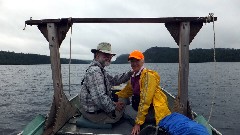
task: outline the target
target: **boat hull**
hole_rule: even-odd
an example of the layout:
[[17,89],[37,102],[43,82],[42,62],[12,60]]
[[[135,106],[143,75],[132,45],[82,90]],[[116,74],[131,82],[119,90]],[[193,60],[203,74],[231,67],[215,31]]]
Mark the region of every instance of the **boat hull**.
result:
[[[97,129],[78,127],[76,124],[77,119],[82,115],[80,113],[79,115],[72,118],[67,122],[64,125],[56,134],[59,135],[64,135],[69,134],[74,135],[72,134],[78,135],[105,134],[130,134],[132,130],[132,126],[133,127],[128,120],[122,119],[121,120],[121,121],[115,124],[112,125],[114,126],[110,129]],[[174,101],[175,97],[165,90],[163,90],[166,95],[168,99],[169,108],[173,113]],[[80,106],[79,97],[80,96],[76,96],[71,99],[70,98],[70,103],[74,106],[78,107]],[[212,131],[212,135],[222,135],[221,133],[214,128],[209,124],[210,127]],[[117,91],[121,88],[117,87],[114,87],[113,91]],[[193,112],[192,112],[194,118],[198,116],[197,113]],[[39,128],[38,126],[38,129],[43,129],[44,124],[41,124]],[[32,131],[32,133],[38,133],[39,135],[39,131]],[[32,130],[36,130],[36,128],[32,127]],[[24,134],[24,131],[21,133]],[[40,135],[42,131],[40,131]],[[37,134],[33,134],[31,135],[35,135]],[[27,128],[23,129],[26,130],[26,129]],[[29,128],[28,130],[30,130]]]

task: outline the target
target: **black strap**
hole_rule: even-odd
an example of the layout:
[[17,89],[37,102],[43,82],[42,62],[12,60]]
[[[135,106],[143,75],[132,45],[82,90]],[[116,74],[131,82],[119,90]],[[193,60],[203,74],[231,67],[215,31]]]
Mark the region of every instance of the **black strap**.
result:
[[[138,111],[138,109],[140,101],[140,95],[137,95],[135,93],[132,97],[132,106],[135,111]],[[153,104],[154,103],[151,103],[149,109],[154,109]]]
[[[81,85],[83,85],[85,77],[85,75],[81,82]],[[90,65],[86,71],[86,74],[87,72],[90,67]]]
[[104,81],[105,89],[106,95],[107,93],[107,87],[106,78],[104,73],[104,69],[102,68],[100,68],[104,77]]
[[140,102],[140,95],[133,95],[132,98],[132,106],[135,111],[138,111],[138,107]]

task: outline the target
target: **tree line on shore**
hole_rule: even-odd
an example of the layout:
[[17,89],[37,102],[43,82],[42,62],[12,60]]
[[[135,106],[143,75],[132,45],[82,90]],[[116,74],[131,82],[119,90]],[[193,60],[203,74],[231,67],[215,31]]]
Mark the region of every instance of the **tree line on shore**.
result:
[[[145,57],[145,63],[178,63],[179,61],[179,50],[178,48],[160,47],[152,47],[143,52],[143,53]],[[214,49],[206,49],[198,48],[189,51],[189,62],[192,63],[215,62],[214,61]],[[240,62],[240,49],[220,48],[216,48],[215,51],[215,57],[217,62]],[[113,63],[117,64],[121,64],[128,63],[128,58],[129,54],[123,54],[116,58],[116,59]]]
[[[34,54],[30,54],[18,53],[6,51],[0,51],[0,65],[27,65],[44,64],[50,64],[50,57],[45,55]],[[71,59],[71,63],[74,64],[88,64],[89,62],[89,61],[73,59]],[[60,59],[61,64],[67,64],[69,63],[69,59],[63,58]]]
[[[50,57],[45,55],[34,54],[30,54],[18,53],[6,51],[0,51],[0,65],[24,65],[45,64],[50,64]],[[148,63],[178,63],[179,59],[179,52],[178,48],[160,47],[152,47],[143,52],[143,53],[145,57],[145,62]],[[192,63],[214,62],[214,49],[206,49],[198,48],[189,51],[189,62]],[[240,49],[221,48],[217,48],[215,49],[215,53],[216,61],[219,62],[240,62]],[[114,64],[121,64],[128,63],[128,58],[129,54],[123,54],[119,56],[118,56],[115,61],[111,62]],[[84,60],[72,59],[71,62],[73,64],[89,64],[91,60]],[[60,59],[61,64],[67,64],[69,63],[69,59],[63,58]]]

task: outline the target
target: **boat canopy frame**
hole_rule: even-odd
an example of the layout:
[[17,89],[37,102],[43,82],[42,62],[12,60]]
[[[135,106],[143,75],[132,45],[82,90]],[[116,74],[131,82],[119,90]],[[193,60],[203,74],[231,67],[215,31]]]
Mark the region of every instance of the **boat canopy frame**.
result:
[[165,23],[165,26],[168,30],[175,41],[179,47],[179,63],[178,84],[177,109],[177,111],[187,116],[190,109],[188,102],[188,88],[189,66],[189,46],[192,41],[202,27],[204,23],[208,23],[212,22],[217,21],[217,18],[210,14],[206,17],[176,17],[154,18],[71,18],[52,19],[34,20],[30,19],[25,21],[25,25],[37,25],[39,29],[49,43],[50,54],[52,74],[54,92],[52,105],[45,125],[45,129],[44,134],[55,134],[64,124],[67,121],[76,114],[77,110],[75,106],[71,105],[69,101],[63,91],[62,77],[61,70],[60,56],[59,49],[62,42],[64,40],[69,29],[74,23]]

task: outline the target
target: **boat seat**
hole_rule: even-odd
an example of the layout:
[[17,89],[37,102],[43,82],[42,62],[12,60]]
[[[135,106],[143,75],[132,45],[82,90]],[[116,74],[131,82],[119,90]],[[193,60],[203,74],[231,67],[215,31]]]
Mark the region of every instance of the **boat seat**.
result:
[[78,118],[76,122],[76,125],[79,127],[88,128],[103,129],[108,129],[112,128],[112,124],[100,124],[94,123],[86,119],[82,116]]

